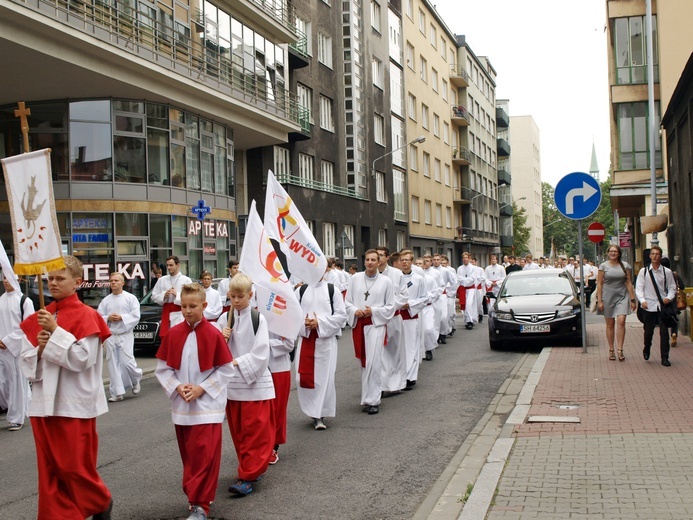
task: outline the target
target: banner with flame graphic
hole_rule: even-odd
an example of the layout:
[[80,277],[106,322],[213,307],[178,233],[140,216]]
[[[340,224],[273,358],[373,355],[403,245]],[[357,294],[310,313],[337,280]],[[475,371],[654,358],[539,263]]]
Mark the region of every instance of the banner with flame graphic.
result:
[[11,217],[15,256],[14,270],[18,274],[32,275],[65,268],[54,201],[50,160],[50,149],[45,149],[6,158],[1,160],[3,168]]
[[256,204],[253,199],[250,209],[244,242],[239,263],[239,270],[250,277],[254,284],[254,290],[259,312],[263,314],[267,320],[269,331],[287,338],[295,338],[304,322],[302,310],[290,283],[256,209]]
[[321,280],[325,273],[327,261],[313,234],[299,211],[288,194],[274,176],[272,170],[268,172],[264,222],[268,235],[279,243],[282,251],[287,257],[288,268],[291,273],[308,285],[315,285]]

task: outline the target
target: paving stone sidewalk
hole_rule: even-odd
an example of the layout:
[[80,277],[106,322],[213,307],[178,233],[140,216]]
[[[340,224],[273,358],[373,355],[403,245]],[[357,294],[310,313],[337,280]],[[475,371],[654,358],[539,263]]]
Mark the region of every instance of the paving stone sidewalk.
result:
[[588,351],[584,354],[581,348],[553,348],[549,356],[533,396],[528,416],[579,416],[580,423],[521,423],[513,428],[514,443],[486,518],[490,520],[525,519],[693,519],[693,345],[687,337],[679,337],[679,346],[670,351],[671,367],[661,366],[657,331],[649,361],[644,361],[642,354],[642,324],[629,320],[626,325],[625,362],[609,361],[604,324],[588,326]]

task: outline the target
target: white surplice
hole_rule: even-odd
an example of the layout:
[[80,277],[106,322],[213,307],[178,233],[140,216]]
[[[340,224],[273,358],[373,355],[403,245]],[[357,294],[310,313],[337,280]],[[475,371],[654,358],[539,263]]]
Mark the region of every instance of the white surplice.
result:
[[381,382],[383,391],[397,392],[403,389],[406,385],[406,355],[404,342],[402,337],[403,331],[403,321],[399,312],[408,301],[408,291],[404,281],[402,271],[388,265],[381,274],[385,275],[392,281],[395,292],[395,309],[396,313],[387,325],[387,343],[384,348],[382,362],[382,377]]
[[[151,298],[157,304],[162,305],[165,303],[173,303],[179,307],[181,303],[180,299],[182,286],[192,283],[191,279],[179,272],[176,276],[167,275],[161,276],[158,280],[152,292]],[[181,311],[176,311],[169,314],[169,329],[185,320],[184,319]],[[176,295],[174,299],[170,300],[165,300],[164,294],[171,288],[176,289]]]
[[478,322],[478,310],[476,285],[477,283],[476,268],[473,264],[470,263],[459,266],[457,270],[458,285],[466,289],[466,297],[464,315],[466,324],[474,324]]
[[419,329],[421,325],[421,311],[426,308],[429,298],[424,277],[412,270],[409,274],[403,274],[403,279],[404,283],[407,288],[408,296],[409,313],[417,319],[402,320],[403,332],[402,336],[406,359],[406,372],[405,379],[411,381],[416,381],[423,351],[422,344],[422,339],[419,333]]
[[[110,379],[109,391],[112,397],[123,395],[130,388],[138,384],[142,377],[142,371],[137,365],[134,355],[134,338],[133,329],[140,321],[140,306],[136,297],[129,292],[123,291],[120,295],[111,294],[105,297],[99,305],[98,312],[106,322],[112,334],[104,343]],[[114,314],[120,314],[122,321],[108,321],[108,316]]]
[[[227,398],[227,385],[235,373],[235,369],[231,362],[204,371],[200,371],[198,352],[197,336],[194,330],[187,337],[183,347],[180,366],[177,370],[167,365],[165,360],[158,359],[155,375],[171,402],[172,422],[177,425],[187,426],[220,423],[224,421]],[[187,403],[176,390],[180,384],[191,384],[200,386],[206,391],[198,398]]]
[[207,306],[205,308],[203,312],[205,318],[210,321],[215,321],[221,314],[223,309],[222,306],[222,301],[219,292],[211,287],[205,289]]
[[[315,343],[314,366],[314,388],[301,388],[300,383],[300,374],[296,373],[296,388],[299,404],[303,413],[309,417],[314,418],[334,417],[336,413],[336,401],[335,376],[338,354],[338,345],[336,336],[340,334],[347,321],[347,317],[344,299],[336,286],[333,295],[331,306],[327,282],[323,280],[315,286],[307,286],[300,302],[303,313],[312,319],[318,319],[318,337]],[[299,332],[299,340],[295,360],[297,368],[300,358],[303,340],[309,336],[311,331],[303,326]],[[299,298],[299,288],[295,293]]]
[[31,393],[28,381],[20,369],[19,359],[22,346],[23,333],[19,327],[22,317],[26,318],[35,312],[31,299],[26,298],[23,307],[23,314],[20,307],[22,295],[19,291],[10,291],[0,296],[0,338],[5,346],[6,350],[0,350],[0,406],[7,409],[6,419],[8,423],[23,424],[28,414],[28,406]]
[[423,330],[423,340],[424,352],[434,351],[438,344],[437,342],[439,335],[439,319],[436,321],[438,315],[436,311],[436,302],[440,295],[440,287],[436,279],[432,274],[431,269],[422,271],[425,282],[428,295],[428,301],[426,306],[422,310],[420,314],[421,326]]
[[486,284],[487,290],[491,292],[497,297],[502,283],[506,276],[506,272],[502,265],[497,263],[488,265],[485,270],[485,274]]
[[373,324],[364,326],[366,361],[366,366],[361,369],[362,382],[361,405],[376,406],[380,404],[382,389],[382,357],[387,324],[394,315],[395,311],[395,289],[389,278],[378,273],[372,278],[366,277],[365,272],[355,274],[351,277],[345,301],[348,322],[353,329],[358,319],[355,314],[357,310],[365,310],[367,306],[371,308],[371,317]]

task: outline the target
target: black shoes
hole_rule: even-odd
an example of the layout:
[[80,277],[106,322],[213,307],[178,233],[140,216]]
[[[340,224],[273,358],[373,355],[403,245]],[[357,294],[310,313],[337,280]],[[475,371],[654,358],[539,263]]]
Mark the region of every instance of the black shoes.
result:
[[479,315],[478,318],[479,323],[482,323],[483,319],[483,315]]
[[432,351],[426,351],[425,356],[425,360],[430,361],[434,358],[433,357]]
[[649,349],[645,348],[643,350],[643,354],[644,360],[648,361],[650,357],[650,353]]
[[447,343],[446,338],[446,336],[441,334],[437,340],[438,344],[445,344]]
[[370,415],[378,414],[379,412],[379,406],[369,406],[367,410],[367,413]]
[[451,332],[448,335],[448,337],[450,337],[454,336],[454,334],[456,330],[455,328],[452,328]]
[[406,387],[402,390],[407,391],[411,391],[416,384],[416,381],[408,380],[406,382]]
[[663,359],[661,363],[662,365],[668,367],[672,365],[668,359]]
[[465,327],[468,331],[469,330],[473,329],[473,323],[469,322],[470,323],[466,323]]

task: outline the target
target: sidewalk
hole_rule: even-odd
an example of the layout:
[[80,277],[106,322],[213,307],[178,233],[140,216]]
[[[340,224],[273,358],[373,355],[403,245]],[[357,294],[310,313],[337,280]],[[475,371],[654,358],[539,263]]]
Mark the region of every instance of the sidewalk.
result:
[[[504,417],[504,424],[498,425],[495,443],[486,450],[486,457],[476,479],[462,483],[452,478],[428,519],[456,518],[473,520],[544,519],[693,519],[693,345],[688,337],[679,337],[679,347],[670,349],[671,367],[662,367],[656,330],[650,360],[645,362],[642,355],[642,326],[633,315],[626,324],[625,362],[609,361],[604,323],[588,325],[588,353],[574,347],[545,348],[530,373],[512,411]],[[459,499],[464,496],[470,483],[475,485],[463,508]],[[450,507],[453,495],[458,500],[458,512]],[[535,416],[545,416],[543,422],[529,423]],[[465,465],[466,456],[459,464],[459,474]]]

